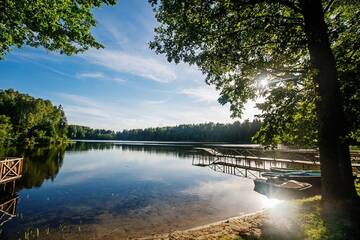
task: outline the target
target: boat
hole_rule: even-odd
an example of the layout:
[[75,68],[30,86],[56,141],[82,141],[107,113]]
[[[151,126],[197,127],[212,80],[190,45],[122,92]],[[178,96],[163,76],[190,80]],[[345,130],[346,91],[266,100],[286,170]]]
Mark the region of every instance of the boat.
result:
[[297,171],[303,171],[298,169],[281,168],[272,167],[270,169],[271,172],[284,173],[292,172]]
[[[321,174],[320,170],[301,170],[287,169],[277,170],[273,171],[273,168],[271,172],[265,172],[261,174],[262,177],[269,178],[269,179],[273,178],[277,178],[280,180],[285,181],[294,180],[300,182],[304,182],[309,183],[316,187],[320,187],[321,185]],[[353,169],[353,175],[354,179],[356,179],[358,174],[358,172]]]
[[320,186],[321,182],[321,174],[320,170],[304,170],[286,169],[272,168],[271,171],[262,173],[262,177],[267,178],[277,178],[283,181],[295,180],[296,181],[309,183],[316,186]]
[[272,172],[285,173],[296,172],[300,171],[313,172],[320,172],[320,170],[313,170],[297,169],[281,168],[271,167],[270,170]]
[[320,186],[321,184],[321,175],[320,171],[300,171],[296,172],[293,172],[281,174],[277,176],[279,179],[284,181],[295,180],[295,181],[309,183],[315,186]]
[[304,172],[304,170],[287,169],[275,168],[271,168],[270,171],[262,173],[261,175],[266,178],[267,177],[275,177],[285,174],[300,172]]
[[260,193],[269,197],[275,197],[281,199],[287,199],[300,198],[309,196],[314,195],[313,189],[312,188],[312,184],[304,182],[300,182],[293,180],[286,181],[282,181],[279,179],[267,179],[259,178],[254,180],[255,187],[254,190],[259,193]]

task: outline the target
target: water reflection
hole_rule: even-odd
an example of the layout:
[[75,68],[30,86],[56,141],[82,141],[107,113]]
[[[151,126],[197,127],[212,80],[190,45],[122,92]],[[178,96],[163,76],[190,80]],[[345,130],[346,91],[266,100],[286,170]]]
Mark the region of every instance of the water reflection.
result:
[[24,155],[24,169],[23,178],[17,182],[16,190],[19,197],[17,216],[2,226],[2,239],[21,239],[27,230],[39,231],[40,239],[74,239],[139,237],[151,234],[192,227],[259,210],[265,206],[265,197],[253,191],[252,179],[239,178],[201,168],[196,168],[191,165],[192,157],[197,154],[190,146],[150,146],[104,143],[81,143],[70,144],[67,148],[56,148],[25,150],[13,150],[7,155]]
[[49,179],[53,181],[58,173],[63,163],[65,150],[65,147],[54,147],[50,148],[42,148],[26,149],[16,148],[4,149],[0,149],[0,156],[23,156],[23,170],[22,177],[16,181],[16,190],[20,190],[24,188],[30,189],[34,187],[40,187],[45,180]]
[[195,155],[193,154],[198,154],[198,151],[194,150],[194,147],[190,145],[184,145],[180,146],[176,145],[146,145],[129,143],[125,142],[126,143],[102,142],[90,142],[92,143],[86,142],[81,141],[79,142],[74,142],[68,145],[66,150],[69,152],[81,152],[93,150],[119,150],[129,152],[145,152],[149,154],[158,154],[174,156],[179,157],[187,157]]
[[24,154],[23,175],[21,179],[19,179],[17,185],[17,189],[20,190],[26,188],[30,189],[34,187],[39,187],[43,184],[45,180],[49,180],[54,181],[59,171],[63,164],[65,148],[40,148],[33,151],[25,151]]
[[[16,211],[18,199],[17,193],[16,195],[15,190],[15,185],[12,186],[11,189],[7,189],[7,187],[3,186],[0,192],[0,227],[4,225],[7,222],[16,217]],[[0,236],[1,238],[1,234],[0,232]]]
[[15,189],[15,181],[13,180],[8,182],[0,184],[1,189],[0,190],[0,239],[7,239],[2,235],[4,235],[2,230],[4,225],[9,222],[13,219],[16,218],[17,214],[18,196]]

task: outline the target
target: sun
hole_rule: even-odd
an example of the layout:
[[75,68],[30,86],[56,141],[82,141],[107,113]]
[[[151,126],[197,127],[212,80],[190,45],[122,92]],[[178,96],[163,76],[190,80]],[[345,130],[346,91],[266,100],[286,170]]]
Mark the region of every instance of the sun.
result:
[[270,77],[267,75],[264,75],[260,76],[257,80],[257,84],[259,88],[264,88],[268,86],[270,82]]
[[262,87],[266,87],[268,84],[269,83],[267,79],[265,78],[260,81],[260,86]]

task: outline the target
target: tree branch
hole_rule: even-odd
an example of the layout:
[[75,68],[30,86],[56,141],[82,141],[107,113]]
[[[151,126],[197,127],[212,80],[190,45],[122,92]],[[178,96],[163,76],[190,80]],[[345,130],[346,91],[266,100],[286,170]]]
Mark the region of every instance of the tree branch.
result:
[[300,13],[301,13],[301,9],[297,6],[296,6],[294,2],[292,2],[284,0],[268,0],[269,2],[273,2],[273,3],[277,2],[294,10],[295,12]]
[[238,6],[251,5],[255,5],[261,3],[277,3],[290,8],[296,12],[299,13],[301,13],[301,9],[293,2],[285,0],[251,0],[243,1],[235,0]]
[[324,13],[328,12],[333,4],[336,0],[331,0],[325,8],[324,11]]

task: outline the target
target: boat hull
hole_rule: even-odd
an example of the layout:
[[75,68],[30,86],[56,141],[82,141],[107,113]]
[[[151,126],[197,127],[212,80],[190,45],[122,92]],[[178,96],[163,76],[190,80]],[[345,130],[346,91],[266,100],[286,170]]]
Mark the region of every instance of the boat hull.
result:
[[320,187],[321,185],[321,176],[312,176],[294,175],[290,174],[288,175],[282,175],[278,176],[279,179],[284,181],[293,180],[300,182],[303,182],[312,184],[313,186]]
[[254,190],[259,193],[268,196],[266,197],[281,199],[297,199],[312,196],[318,194],[319,194],[319,189],[318,191],[316,187],[312,187],[311,183],[308,186],[301,189],[285,188],[277,184],[275,184],[264,179],[255,179],[254,182],[255,185]]

